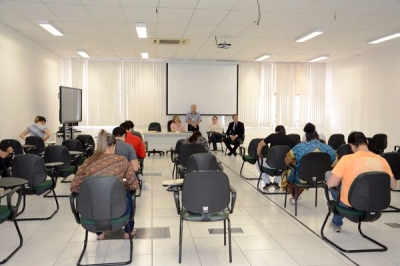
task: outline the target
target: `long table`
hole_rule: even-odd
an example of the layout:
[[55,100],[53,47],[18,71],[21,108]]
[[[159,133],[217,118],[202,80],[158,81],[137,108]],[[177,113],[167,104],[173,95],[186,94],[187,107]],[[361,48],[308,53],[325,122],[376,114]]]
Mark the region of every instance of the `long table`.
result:
[[170,149],[175,147],[176,142],[180,139],[184,139],[192,135],[192,132],[174,133],[176,132],[143,132],[142,135],[143,133],[144,140],[148,142],[148,146],[147,148],[149,151],[154,149],[159,150],[170,150]]

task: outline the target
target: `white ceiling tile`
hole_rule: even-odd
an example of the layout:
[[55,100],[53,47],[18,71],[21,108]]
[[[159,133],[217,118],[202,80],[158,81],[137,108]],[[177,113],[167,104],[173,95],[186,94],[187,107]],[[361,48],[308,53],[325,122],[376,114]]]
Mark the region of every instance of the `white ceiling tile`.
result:
[[42,19],[52,20],[53,19],[57,19],[57,18],[44,4],[40,3],[17,2],[13,1],[6,1],[15,11],[19,13],[24,17],[28,19],[33,19],[37,20]]
[[125,15],[126,21],[129,22],[133,23],[137,22],[156,23],[157,21],[157,13],[156,13],[154,8],[145,8],[139,7],[141,8],[133,7],[123,7],[123,11]]
[[98,27],[95,22],[89,22],[81,23],[83,22],[63,21],[58,21],[57,24],[62,28],[64,33],[72,32],[79,33],[100,33],[100,31]]
[[207,36],[212,35],[217,26],[213,25],[197,25],[189,24],[185,32],[185,36]]
[[157,7],[158,3],[158,0],[120,0],[122,6],[126,6],[143,7]]
[[249,26],[253,24],[254,22],[252,21],[257,21],[258,17],[258,13],[254,12],[246,11],[230,11],[229,13],[224,19],[221,24],[221,25],[238,26]]
[[42,0],[40,1],[44,3],[48,3],[65,4],[77,4],[77,5],[81,4],[81,1],[79,0]]
[[170,0],[166,1],[159,1],[160,5],[160,10],[163,10],[163,8],[189,8],[187,9],[193,8],[197,5],[198,1],[199,0]]
[[202,9],[220,9],[229,10],[231,9],[237,4],[238,0],[221,0],[217,1],[213,0],[202,0],[198,2],[197,8]]
[[299,1],[287,0],[280,0],[273,5],[268,8],[268,11],[287,12],[307,12],[310,6],[311,6],[315,4],[320,0],[303,0]]
[[0,18],[6,18],[21,19],[25,17],[22,15],[4,1],[0,1]]
[[113,0],[81,0],[81,2],[85,5],[93,5],[110,6],[120,6],[119,1]]
[[194,12],[190,9],[178,9],[168,8],[164,8],[158,11],[158,22],[163,24],[164,23],[170,23],[174,24],[189,23],[190,20]]
[[198,9],[194,12],[193,16],[190,21],[191,24],[209,24],[207,25],[217,24],[217,25],[221,23],[228,13],[228,11],[226,10],[208,10]]
[[129,34],[129,31],[127,26],[126,23],[110,22],[97,22],[96,24],[100,32],[106,34]]
[[214,32],[217,37],[221,36],[222,37],[228,37],[235,36],[239,34],[244,30],[247,28],[244,26],[218,26]]
[[179,38],[183,37],[184,34],[187,27],[187,25],[185,24],[161,24],[158,26],[156,38],[157,37],[169,37],[167,36]]
[[353,3],[341,11],[342,13],[355,14],[369,14],[373,12],[379,11],[379,10],[388,6],[397,1],[395,0],[378,0],[380,1],[372,0],[362,0]]
[[86,6],[86,8],[90,15],[93,19],[95,21],[104,21],[111,22],[109,21],[116,22],[125,22],[125,19],[124,14],[121,7],[111,6],[95,6],[89,5],[91,6]]
[[41,32],[43,29],[37,24],[31,22],[31,21],[23,19],[11,19],[5,18],[1,19],[0,17],[0,21],[2,22],[11,28],[17,31],[34,31]]
[[308,7],[308,12],[331,14],[338,12],[340,12],[353,3],[357,2],[359,0],[333,0],[335,1],[329,0],[321,0],[317,2]]
[[76,5],[54,4],[47,4],[47,6],[60,20],[69,21],[90,21],[92,20],[85,8],[81,5]]

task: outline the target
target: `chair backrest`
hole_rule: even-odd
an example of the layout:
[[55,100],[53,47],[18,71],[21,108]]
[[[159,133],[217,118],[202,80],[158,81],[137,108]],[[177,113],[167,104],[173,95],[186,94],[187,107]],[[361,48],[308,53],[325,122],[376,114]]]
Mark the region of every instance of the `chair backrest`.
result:
[[354,152],[351,149],[351,148],[350,144],[343,144],[339,146],[336,151],[338,158],[339,161],[344,155],[352,154]]
[[372,138],[374,139],[375,143],[376,153],[379,154],[384,152],[384,151],[387,147],[387,135],[385,134],[379,133],[381,134],[375,134]]
[[369,137],[367,137],[368,144],[368,148],[371,152],[376,153],[376,151],[375,140],[373,138]]
[[388,163],[396,180],[399,180],[400,178],[400,153],[396,152],[387,152],[387,153],[380,154]]
[[58,162],[62,162],[63,164],[64,165],[60,168],[66,168],[70,166],[71,162],[71,157],[68,150],[65,146],[61,145],[51,145],[47,147],[46,147],[44,155],[44,162],[47,163]]
[[345,144],[345,136],[342,134],[333,134],[329,137],[328,141],[328,145],[332,147],[335,151],[336,150],[338,149],[340,145]]
[[35,145],[35,148],[33,149],[33,153],[38,154],[42,154],[45,150],[45,144],[43,139],[39,137],[35,136],[28,136],[25,141],[25,144],[31,145]]
[[97,176],[93,177],[89,177],[84,179],[80,187],[79,195],[77,199],[77,208],[81,216],[84,220],[89,220],[93,221],[88,223],[82,222],[82,226],[89,231],[93,232],[104,231],[112,231],[119,230],[128,220],[127,218],[120,222],[112,223],[110,220],[122,217],[125,213],[127,201],[125,188],[122,183],[117,177],[107,176]]
[[272,147],[271,147],[268,152],[266,162],[267,163],[269,167],[282,170],[287,168],[285,161],[286,154],[290,151],[290,147],[286,145],[276,145]]
[[189,159],[188,158],[187,168],[187,172],[205,170],[218,170],[220,169],[218,164],[217,159],[213,154],[209,153],[197,153],[192,155],[191,155]]
[[301,138],[299,134],[291,133],[293,134],[288,134],[287,136],[291,138],[292,140],[293,138],[294,144],[295,145],[296,145],[301,142]]
[[82,135],[78,135],[76,139],[78,139],[83,140],[83,141],[85,144],[85,146],[89,146],[90,145],[93,151],[95,148],[95,141],[92,135],[86,134],[80,134]]
[[155,131],[160,132],[162,131],[161,126],[162,125],[158,122],[151,122],[148,127],[148,131]]
[[224,172],[213,170],[207,170],[205,171],[198,171],[190,172],[185,178],[182,188],[182,206],[187,210],[194,213],[214,213],[226,209],[230,202],[230,191],[229,178]]
[[77,151],[84,152],[84,150],[81,141],[80,141],[77,139],[67,139],[62,142],[62,145],[66,147],[69,151]]
[[141,133],[137,131],[133,131],[132,129],[131,133],[136,136],[138,136],[143,142],[143,137]]
[[33,185],[37,185],[43,183],[46,179],[47,175],[45,166],[43,161],[41,157],[35,154],[22,154],[20,155],[16,155],[13,160],[12,176],[22,178],[28,181],[28,186],[32,189]]
[[173,121],[174,120],[169,120],[167,123],[167,128],[168,132],[171,132],[171,128],[170,127]]
[[257,156],[257,147],[259,143],[259,142],[263,140],[263,138],[256,138],[251,140],[248,146],[247,153],[252,157],[256,158]]
[[4,151],[9,147],[12,147],[15,155],[23,154],[24,153],[23,150],[21,143],[18,140],[14,139],[5,139],[0,142],[0,149]]
[[390,177],[387,173],[383,172],[367,172],[359,175],[353,182],[349,190],[348,198],[349,202],[354,209],[361,211],[365,211],[366,213],[362,221],[374,221],[380,217],[381,211],[385,209],[389,206],[391,198]]
[[179,155],[180,149],[185,139],[179,139],[176,143],[174,151],[175,154]]
[[205,153],[207,152],[203,145],[193,143],[195,144],[183,144],[180,148],[178,161],[178,165],[185,167],[187,166],[187,163],[191,155],[198,153]]
[[328,153],[320,152],[311,152],[302,157],[298,171],[300,179],[309,182],[314,182],[312,181],[320,182],[325,180],[325,173],[331,169],[331,159]]

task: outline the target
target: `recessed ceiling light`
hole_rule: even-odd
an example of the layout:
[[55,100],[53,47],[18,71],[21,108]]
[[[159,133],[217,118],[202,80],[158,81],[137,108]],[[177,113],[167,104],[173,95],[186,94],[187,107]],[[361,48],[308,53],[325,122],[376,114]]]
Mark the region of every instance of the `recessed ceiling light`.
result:
[[272,54],[264,54],[260,56],[255,59],[255,61],[262,61],[272,56],[270,55]]
[[329,58],[329,55],[321,55],[319,56],[308,60],[308,62],[315,62]]
[[146,23],[142,22],[137,22],[136,25],[136,29],[138,37],[139,38],[147,38],[147,34]]
[[299,37],[295,39],[295,42],[304,42],[319,35],[323,33],[323,31],[321,30],[316,30],[312,31],[312,32],[305,35]]
[[80,49],[76,51],[81,57],[86,58],[90,58],[90,57],[84,50],[80,50]]
[[141,53],[142,59],[148,59],[149,57],[149,56],[148,52],[143,52]]
[[375,39],[368,41],[368,44],[375,44],[390,40],[396,38],[400,37],[400,32],[398,32],[393,34],[392,34],[388,36],[379,38],[377,39]]
[[44,20],[39,20],[37,21],[40,26],[52,34],[52,35],[57,36],[63,36],[63,34],[53,26],[48,22],[50,21]]

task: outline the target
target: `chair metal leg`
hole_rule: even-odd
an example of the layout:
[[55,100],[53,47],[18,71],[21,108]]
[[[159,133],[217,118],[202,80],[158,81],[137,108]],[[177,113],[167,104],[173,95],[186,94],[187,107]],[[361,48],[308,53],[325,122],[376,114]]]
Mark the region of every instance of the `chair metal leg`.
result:
[[240,176],[244,177],[242,176],[242,172],[244,165],[245,161],[243,161],[242,164],[240,171]]
[[223,221],[224,225],[224,246],[226,246],[226,220]]
[[388,209],[381,211],[384,212],[400,212],[400,208],[398,208],[390,205],[387,207],[391,209],[388,210]]
[[12,253],[8,255],[4,260],[0,261],[0,264],[3,264],[7,262],[22,246],[23,244],[23,238],[20,230],[16,220],[13,221],[13,222],[17,231],[20,241],[20,243],[18,247],[11,252]]
[[179,240],[179,263],[181,263],[182,253],[182,239],[183,235],[182,237],[183,233],[183,220],[184,219],[180,218],[180,225]]
[[229,262],[232,263],[232,252],[231,237],[231,225],[229,217],[227,218],[228,222],[228,233],[229,249]]
[[[56,209],[50,216],[42,218],[27,218],[15,219],[18,221],[24,221],[41,220],[48,220],[52,218],[59,210],[59,205],[56,194],[54,190],[55,189],[50,190],[53,192],[53,196],[55,200],[56,204]],[[17,217],[24,211],[25,207],[26,199],[26,195],[24,195],[23,198],[23,207],[22,211],[18,213],[16,217]]]
[[367,252],[382,252],[387,250],[388,248],[384,245],[369,237],[364,234],[361,229],[361,220],[358,224],[358,230],[361,235],[362,236],[372,242],[381,247],[382,248],[362,249],[355,249],[349,250],[351,249],[345,249],[339,246],[326,237],[323,232],[328,219],[331,213],[328,210],[328,214],[326,216],[320,231],[322,239],[339,250],[346,253],[350,253]]
[[290,184],[287,184],[286,187],[285,192],[284,207],[285,209],[286,207],[287,201],[288,189],[288,185]]
[[315,190],[316,188],[315,195],[315,207],[317,207],[317,198],[318,188],[316,185]]
[[294,187],[295,189],[295,198],[294,196],[295,202],[295,216],[297,216],[297,209],[298,195],[298,190],[296,186]]

